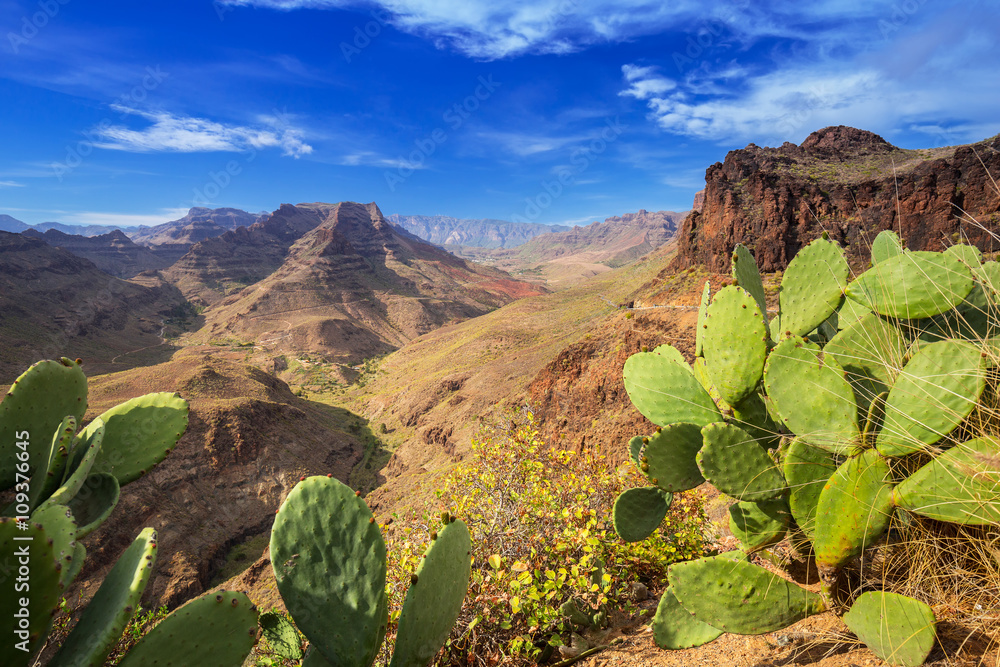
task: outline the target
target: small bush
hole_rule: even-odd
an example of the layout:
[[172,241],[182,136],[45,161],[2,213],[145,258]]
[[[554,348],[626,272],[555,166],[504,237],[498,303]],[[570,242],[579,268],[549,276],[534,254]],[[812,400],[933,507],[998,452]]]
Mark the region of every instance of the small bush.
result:
[[[541,439],[530,410],[511,412],[498,422],[483,424],[473,440],[470,455],[447,477],[438,493],[442,506],[467,522],[473,537],[473,575],[466,603],[441,662],[445,664],[486,664],[497,660],[528,665],[547,644],[555,646],[568,641],[571,627],[558,608],[572,596],[613,612],[634,613],[630,584],[637,581],[660,585],[671,562],[702,556],[702,530],[707,521],[698,494],[679,494],[659,530],[646,540],[632,544],[621,542],[610,525],[612,505],[620,492],[637,484],[638,475],[624,466],[616,469],[605,457],[588,450],[580,453],[549,447]],[[392,622],[429,532],[439,520],[427,516],[399,523],[389,537]]]

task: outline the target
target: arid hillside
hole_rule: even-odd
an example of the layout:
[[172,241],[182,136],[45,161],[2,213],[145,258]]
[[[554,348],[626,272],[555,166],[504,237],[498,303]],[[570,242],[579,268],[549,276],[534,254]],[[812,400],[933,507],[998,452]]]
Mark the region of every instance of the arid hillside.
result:
[[899,149],[871,132],[837,125],[812,133],[799,147],[787,142],[779,148],[760,148],[753,144],[729,153],[724,161],[707,168],[703,207],[686,218],[678,235],[679,247],[674,266],[681,269],[701,263],[713,271],[728,271],[730,250],[741,242],[754,253],[763,271],[783,270],[797,250],[824,231],[847,248],[849,260],[857,269],[867,265],[869,244],[880,231],[890,228],[900,234],[909,249],[940,250],[964,237],[984,251],[1000,251],[1000,194],[994,180],[1000,171],[1000,136],[973,144],[922,150]]
[[[521,297],[536,295],[542,290],[497,270],[474,265],[398,230],[384,220],[376,205],[347,204],[312,204],[283,208],[268,220],[246,230],[247,240],[240,230],[198,245],[183,261],[199,260],[223,273],[237,270],[219,251],[227,243],[234,254],[257,251],[261,261],[243,269],[248,280],[281,262],[262,279],[218,301],[205,313],[206,326],[191,339],[198,342],[226,339],[255,342],[277,352],[298,351],[319,354],[330,360],[354,363],[397,348],[416,337],[441,326],[481,315]],[[292,231],[282,238],[270,231],[279,221],[284,230],[300,229],[292,225],[314,224],[284,249],[282,244],[291,240]]]
[[161,346],[165,320],[185,301],[176,289],[164,283],[142,285],[122,280],[101,271],[90,261],[23,235],[0,232],[0,341],[0,381],[11,381],[32,363],[40,359],[64,356],[85,358],[89,372],[107,372],[115,368],[124,369],[140,363],[149,363],[148,355],[132,353]]
[[89,260],[106,273],[121,278],[130,278],[143,271],[165,269],[171,262],[157,254],[151,249],[135,243],[121,231],[117,230],[104,234],[92,236],[86,236],[64,233],[55,229],[50,229],[43,233],[30,229],[22,232],[23,235],[43,241],[54,247],[61,248],[75,255]]

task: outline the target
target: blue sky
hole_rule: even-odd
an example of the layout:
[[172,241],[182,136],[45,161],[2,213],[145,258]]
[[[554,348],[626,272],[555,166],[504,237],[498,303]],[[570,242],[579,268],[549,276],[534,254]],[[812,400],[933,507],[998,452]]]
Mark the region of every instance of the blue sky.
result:
[[636,0],[199,0],[160,1],[0,0],[0,211],[27,222],[153,224],[178,217],[191,205],[230,206],[256,211],[304,201],[376,201],[384,212],[576,224],[636,210],[687,210],[708,166],[736,147],[800,142],[817,128],[841,123],[875,131],[899,146],[911,148],[967,143],[1000,133],[999,3],[939,0],[659,2]]

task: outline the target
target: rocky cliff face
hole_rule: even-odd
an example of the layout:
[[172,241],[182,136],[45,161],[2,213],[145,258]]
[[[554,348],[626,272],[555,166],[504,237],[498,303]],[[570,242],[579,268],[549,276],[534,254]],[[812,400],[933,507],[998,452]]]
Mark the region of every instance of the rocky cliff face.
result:
[[134,242],[144,245],[183,244],[192,245],[203,240],[221,235],[227,231],[242,226],[248,227],[261,220],[264,214],[253,214],[239,209],[227,208],[212,209],[201,207],[193,207],[183,218],[151,227],[145,227],[129,235]]
[[104,272],[120,278],[130,278],[141,272],[166,268],[171,263],[155,254],[149,249],[134,243],[122,232],[117,230],[104,234],[90,237],[63,233],[55,229],[50,229],[43,233],[31,229],[23,232],[25,236],[42,240],[52,246],[61,248],[77,256],[88,259]]
[[703,208],[687,216],[678,234],[679,250],[672,267],[677,269],[703,263],[710,271],[727,272],[732,248],[739,242],[749,247],[763,271],[783,270],[800,247],[827,231],[832,238],[847,248],[848,257],[855,269],[868,266],[870,241],[882,230],[895,229],[911,250],[939,250],[964,238],[984,251],[1000,251],[1000,242],[993,235],[1000,224],[1000,194],[993,180],[1000,178],[1000,136],[971,145],[923,150],[906,150],[895,147],[873,133],[837,125],[812,133],[799,147],[787,142],[779,148],[762,148],[752,145],[730,152],[724,161],[707,168]]
[[387,217],[390,222],[426,241],[443,246],[467,246],[491,249],[516,247],[541,234],[569,230],[566,226],[531,223],[520,223],[494,219],[458,219],[446,216],[427,216],[394,214]]

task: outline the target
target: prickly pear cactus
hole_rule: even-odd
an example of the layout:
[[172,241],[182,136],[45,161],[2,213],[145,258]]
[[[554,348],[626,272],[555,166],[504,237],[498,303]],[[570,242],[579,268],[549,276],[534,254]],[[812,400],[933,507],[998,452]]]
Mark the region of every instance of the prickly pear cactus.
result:
[[[891,231],[874,240],[871,268],[852,279],[842,249],[825,237],[808,244],[794,257],[780,284],[777,317],[768,318],[761,278],[747,249],[738,245],[733,255],[733,286],[711,295],[707,283],[703,292],[693,366],[672,352],[635,354],[625,365],[625,386],[636,409],[658,426],[656,435],[630,441],[630,457],[654,486],[624,492],[615,507],[614,525],[624,539],[641,539],[655,530],[669,507],[671,497],[659,491],[683,491],[705,480],[739,501],[730,508],[730,527],[744,551],[671,565],[670,582],[653,623],[654,638],[662,648],[686,648],[713,640],[723,632],[753,634],[775,630],[827,609],[843,614],[849,627],[878,655],[893,665],[920,665],[933,644],[936,619],[927,604],[887,590],[863,593],[839,584],[865,553],[891,540],[905,540],[910,525],[933,531],[934,521],[973,526],[1000,526],[1000,439],[996,435],[995,405],[999,399],[1000,266],[967,245],[940,252],[910,252]],[[817,591],[801,587],[747,561],[747,554],[767,549],[788,536],[794,549],[815,559],[822,577]]]

